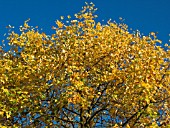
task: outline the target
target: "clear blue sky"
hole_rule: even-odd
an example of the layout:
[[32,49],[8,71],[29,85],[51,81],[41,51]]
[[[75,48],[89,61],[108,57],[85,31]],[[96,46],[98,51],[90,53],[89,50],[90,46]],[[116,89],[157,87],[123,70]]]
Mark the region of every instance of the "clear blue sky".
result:
[[29,24],[34,26],[38,26],[44,30],[47,34],[52,32],[51,27],[55,24],[55,20],[60,18],[61,15],[66,17],[69,13],[72,16],[80,10],[83,5],[85,5],[85,1],[90,3],[91,1],[95,4],[98,9],[96,13],[100,17],[96,20],[101,21],[102,19],[109,20],[110,18],[119,22],[119,17],[124,18],[127,25],[134,30],[138,29],[139,30],[146,35],[150,32],[154,31],[159,33],[158,35],[159,39],[163,40],[163,43],[169,43],[170,23],[170,0],[0,0],[0,40],[4,39],[3,34],[7,31],[5,27],[9,24],[15,26],[15,29],[18,29],[19,26],[23,24],[24,21],[30,18],[31,20]]

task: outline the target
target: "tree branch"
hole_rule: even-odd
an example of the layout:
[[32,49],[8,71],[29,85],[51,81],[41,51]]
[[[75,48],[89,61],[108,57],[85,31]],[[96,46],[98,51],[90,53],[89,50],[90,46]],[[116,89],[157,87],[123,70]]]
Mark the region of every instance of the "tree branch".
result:
[[149,105],[148,104],[143,107],[145,108],[140,109],[135,113],[128,119],[122,124],[122,128],[123,127],[127,126],[125,125],[128,124],[129,121],[135,117],[138,113],[140,111],[143,109],[145,110]]
[[90,123],[90,122],[95,116],[101,112],[102,111],[107,109],[105,108],[109,105],[107,104],[105,105],[100,109],[99,110],[94,112],[90,118],[86,120],[85,126]]
[[80,114],[76,112],[65,107],[63,108],[67,110],[68,110],[68,111],[73,113],[77,115],[81,115]]

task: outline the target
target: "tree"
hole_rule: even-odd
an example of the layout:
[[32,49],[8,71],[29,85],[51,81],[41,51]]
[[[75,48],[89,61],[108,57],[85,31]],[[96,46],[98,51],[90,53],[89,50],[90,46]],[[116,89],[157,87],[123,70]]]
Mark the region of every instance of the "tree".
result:
[[[170,116],[170,62],[170,51],[163,48],[157,45],[162,42],[156,38],[156,34],[152,32],[147,36],[141,36],[139,32],[133,33],[128,33],[128,26],[123,23],[119,23],[108,21],[106,25],[102,25],[100,22],[96,23],[94,19],[96,18],[94,4],[86,4],[81,12],[75,15],[76,20],[71,20],[68,15],[69,23],[64,23],[63,18],[56,21],[57,27],[53,27],[56,33],[50,36],[40,32],[28,25],[28,21],[25,21],[24,26],[20,28],[20,35],[12,31],[7,38],[10,46],[10,50],[6,51],[1,46],[0,55],[0,122],[1,126],[40,126],[44,125],[48,126],[81,128],[90,127],[148,127],[169,126]],[[170,47],[166,44],[167,49]]]

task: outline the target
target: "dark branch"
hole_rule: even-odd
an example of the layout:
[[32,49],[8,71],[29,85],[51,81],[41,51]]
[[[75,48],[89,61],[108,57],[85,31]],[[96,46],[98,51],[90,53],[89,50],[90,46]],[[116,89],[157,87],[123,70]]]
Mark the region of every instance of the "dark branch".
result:
[[65,107],[63,108],[67,110],[68,110],[68,111],[73,113],[77,115],[81,115],[80,114],[76,112]]
[[135,113],[128,119],[122,124],[122,128],[123,127],[127,126],[125,125],[128,124],[128,122],[134,118],[136,115],[137,117],[138,112],[139,112],[143,109],[145,110],[149,105],[148,104],[144,106],[144,108],[140,109]]
[[107,109],[105,108],[109,105],[107,104],[105,105],[100,109],[94,112],[91,117],[87,120],[86,121],[85,126],[90,123],[90,122],[95,116],[101,112],[102,111]]

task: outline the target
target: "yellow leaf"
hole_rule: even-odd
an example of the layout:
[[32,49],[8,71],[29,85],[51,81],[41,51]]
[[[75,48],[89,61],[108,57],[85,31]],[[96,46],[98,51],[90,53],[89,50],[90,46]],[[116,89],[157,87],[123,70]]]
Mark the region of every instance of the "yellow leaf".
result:
[[129,123],[128,125],[127,123],[126,128],[130,128]]
[[3,116],[4,114],[4,112],[2,111],[0,111],[0,116]]
[[67,18],[70,19],[71,17],[72,16],[68,15]]
[[64,16],[59,17],[61,18],[62,21],[64,18]]
[[57,19],[56,24],[57,24],[59,28],[63,28],[63,23],[58,20]]
[[7,112],[6,114],[7,118],[10,118],[11,116],[10,112]]
[[116,124],[111,128],[118,128],[120,127]]
[[2,91],[6,93],[9,92],[7,88],[6,90],[4,87],[1,87],[2,90],[4,90]]
[[5,126],[0,125],[0,128],[7,128],[9,127]]
[[97,31],[98,30],[101,30],[102,26],[101,28],[101,23],[98,22],[96,26]]

